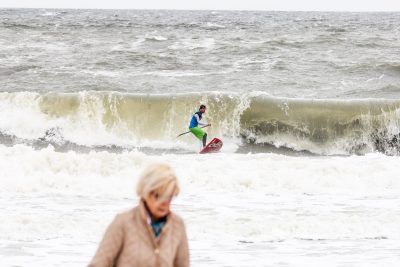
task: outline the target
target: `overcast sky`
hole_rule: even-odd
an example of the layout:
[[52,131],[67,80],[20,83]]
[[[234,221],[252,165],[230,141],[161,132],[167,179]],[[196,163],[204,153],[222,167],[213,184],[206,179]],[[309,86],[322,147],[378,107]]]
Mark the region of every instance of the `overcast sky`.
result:
[[308,11],[400,11],[400,0],[107,0],[109,1],[101,0],[0,0],[0,7],[31,8],[96,8],[119,9],[164,9],[217,10],[267,10]]

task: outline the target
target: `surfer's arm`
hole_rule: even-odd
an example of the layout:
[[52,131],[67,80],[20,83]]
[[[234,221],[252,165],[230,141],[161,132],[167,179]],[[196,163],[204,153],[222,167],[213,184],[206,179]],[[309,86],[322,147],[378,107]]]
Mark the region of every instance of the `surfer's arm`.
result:
[[207,126],[208,124],[209,123],[203,122],[200,120],[198,115],[196,114],[194,115],[196,119],[199,126]]
[[123,241],[123,226],[121,220],[121,218],[117,215],[112,223],[108,227],[104,236],[94,257],[88,267],[113,266],[115,262],[122,247]]

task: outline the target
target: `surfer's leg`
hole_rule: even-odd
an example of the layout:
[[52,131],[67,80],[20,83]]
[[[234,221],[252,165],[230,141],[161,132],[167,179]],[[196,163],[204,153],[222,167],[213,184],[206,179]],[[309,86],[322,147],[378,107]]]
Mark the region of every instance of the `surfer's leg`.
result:
[[203,136],[202,141],[203,143],[203,147],[205,147],[207,143],[207,134],[206,132]]
[[198,127],[194,127],[189,129],[201,142],[203,138],[203,137],[205,134],[204,130]]

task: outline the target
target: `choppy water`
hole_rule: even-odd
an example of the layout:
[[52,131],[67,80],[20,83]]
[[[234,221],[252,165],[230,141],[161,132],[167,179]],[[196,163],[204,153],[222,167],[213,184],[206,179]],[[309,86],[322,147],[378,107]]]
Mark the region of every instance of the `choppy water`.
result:
[[[0,257],[2,266],[82,266],[90,260],[107,225],[115,214],[136,204],[134,187],[139,170],[152,161],[167,161],[177,170],[183,189],[174,207],[187,223],[193,266],[397,266],[400,262],[400,177],[398,156],[400,148],[400,66],[399,13],[242,12],[185,11],[6,10],[0,11],[0,194]],[[180,133],[186,131],[191,114],[201,102],[208,106],[206,118],[213,126],[208,129],[208,135],[221,137],[225,144],[220,154],[213,155],[197,155],[198,144],[191,135],[175,138]]]
[[340,98],[399,97],[399,17],[398,13],[373,13],[241,12],[179,11],[95,11],[1,10],[0,17],[2,33],[0,54],[2,63],[0,87],[2,91],[54,91],[73,92],[85,90],[108,90],[124,92],[163,93],[215,91],[234,92],[263,91],[275,96],[318,98]]

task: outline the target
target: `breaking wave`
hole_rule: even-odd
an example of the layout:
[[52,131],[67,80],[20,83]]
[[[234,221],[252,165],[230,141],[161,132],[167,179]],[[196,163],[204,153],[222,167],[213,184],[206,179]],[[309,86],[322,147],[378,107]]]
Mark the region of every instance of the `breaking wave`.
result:
[[39,147],[51,144],[62,149],[85,150],[82,148],[93,148],[117,150],[137,148],[159,149],[191,152],[197,149],[197,144],[191,135],[176,138],[179,133],[187,131],[189,120],[198,105],[203,102],[208,108],[205,119],[213,125],[208,130],[209,136],[218,136],[236,144],[235,152],[275,152],[288,153],[287,151],[321,155],[337,155],[363,154],[378,151],[392,156],[400,153],[400,100],[377,99],[347,100],[338,100],[277,98],[261,92],[247,94],[215,92],[172,94],[132,94],[126,93],[85,91],[77,93],[31,93],[27,92],[7,93],[0,93],[0,105],[2,109],[0,116],[0,140],[2,144],[28,143]]

